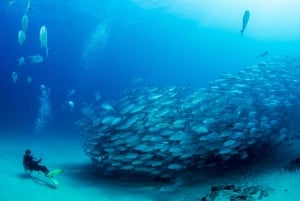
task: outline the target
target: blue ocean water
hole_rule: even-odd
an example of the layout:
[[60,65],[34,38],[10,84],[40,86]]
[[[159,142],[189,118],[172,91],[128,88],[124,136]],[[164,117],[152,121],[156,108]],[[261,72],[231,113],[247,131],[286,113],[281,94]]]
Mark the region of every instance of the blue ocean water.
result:
[[[146,7],[142,1],[87,1],[47,1],[41,2],[31,1],[31,8],[27,13],[29,22],[24,45],[20,46],[17,39],[27,2],[22,0],[14,2],[9,8],[6,0],[1,3],[1,57],[1,90],[3,95],[1,99],[1,128],[23,127],[28,130],[32,129],[37,116],[39,106],[40,84],[46,85],[51,91],[52,126],[57,127],[63,126],[72,127],[72,123],[77,117],[80,106],[85,102],[93,100],[95,92],[99,91],[103,101],[112,100],[118,98],[123,90],[129,87],[135,78],[142,78],[144,84],[160,86],[179,85],[189,86],[196,88],[205,86],[224,72],[234,73],[246,66],[256,64],[259,60],[254,56],[267,50],[274,56],[280,55],[296,50],[299,43],[296,39],[285,41],[273,39],[267,40],[258,39],[251,35],[251,26],[255,25],[250,21],[244,37],[240,37],[240,32],[243,10],[239,11],[240,15],[235,30],[228,30],[205,24],[198,20],[173,11],[154,1],[152,6]],[[48,34],[49,57],[44,59],[43,63],[33,64],[28,63],[19,67],[17,59],[38,54],[45,56],[45,52],[40,48],[39,30],[44,24],[47,28]],[[74,110],[70,112],[67,105],[68,99],[66,92],[71,89],[77,90],[71,100],[76,104]],[[18,79],[15,84],[11,78],[12,71],[18,74]],[[32,83],[28,84],[26,80],[28,76],[32,77]],[[201,8],[200,12],[204,12],[206,8]]]
[[[73,187],[73,175],[83,185],[90,182],[92,175],[84,171],[93,168],[90,159],[108,173],[112,164],[124,171],[133,169],[129,162],[145,171],[143,164],[139,166],[141,162],[152,165],[151,174],[155,175],[191,167],[201,167],[201,161],[214,166],[210,151],[219,156],[220,161],[229,161],[231,154],[244,159],[257,150],[251,144],[256,143],[260,146],[260,139],[270,139],[271,143],[280,143],[290,136],[294,136],[287,129],[299,127],[291,121],[299,120],[294,112],[298,110],[297,91],[288,94],[283,90],[297,89],[299,81],[285,82],[285,76],[295,79],[298,72],[294,74],[286,71],[285,63],[278,62],[279,69],[273,66],[274,74],[264,72],[265,62],[276,58],[299,57],[300,33],[296,1],[283,4],[273,3],[274,8],[270,9],[270,4],[262,4],[259,0],[234,3],[229,0],[220,0],[215,3],[208,1],[158,0],[91,0],[87,1],[77,0],[70,1],[48,0],[5,0],[0,3],[0,129],[1,135],[13,133],[10,148],[2,146],[4,151],[13,150],[14,158],[20,158],[26,148],[34,149],[36,156],[42,152],[46,157],[45,164],[52,168],[62,168],[70,171],[62,181]],[[226,73],[224,81],[231,80],[230,75],[241,71],[247,67],[253,67],[245,77],[249,79],[251,73],[269,83],[249,82],[256,85],[258,90],[251,93],[244,89],[244,80],[240,79],[235,84],[229,95],[222,90],[229,86],[215,81]],[[204,99],[207,103],[202,111],[201,101],[193,101],[201,98],[201,92],[183,98],[180,93],[187,88],[193,91],[206,86],[210,87]],[[22,18],[30,1],[30,8],[27,12],[28,20],[28,28],[23,46],[18,43],[18,33],[22,28]],[[155,106],[162,110],[162,122],[155,122],[151,116],[135,115],[145,108],[155,114]],[[78,126],[73,125],[78,119],[87,128],[97,128],[103,132],[86,132],[86,139],[80,138]],[[207,135],[209,128],[197,123],[201,120],[212,126],[218,120],[215,116],[228,120],[230,127],[226,123],[215,126],[218,130]],[[85,121],[81,109],[93,110],[104,112],[95,119]],[[47,42],[49,54],[41,47],[40,30],[42,26],[46,27],[48,35]],[[170,123],[178,135],[169,136],[171,130],[162,130],[165,136],[158,138],[149,138]],[[244,137],[244,133],[251,139],[245,145],[250,151],[237,150],[236,146],[243,147],[234,139]],[[250,17],[242,37],[240,32],[243,21],[243,13],[250,10]],[[152,102],[161,96],[160,91],[171,95],[162,102]],[[248,128],[247,132],[236,132],[233,140],[228,137],[230,132],[243,129]],[[143,133],[141,123],[150,125],[151,132]],[[238,122],[231,123],[233,115],[247,117]],[[94,150],[95,141],[90,141],[96,137],[104,142]],[[259,90],[266,92],[261,100],[255,96]],[[199,134],[191,141],[186,131]],[[218,142],[206,145],[206,150],[201,149],[203,141]],[[136,145],[144,136],[149,144]],[[170,139],[173,143],[161,144],[159,140]],[[133,136],[123,130],[134,127]],[[131,107],[126,98],[133,100],[137,107]],[[227,108],[226,101],[233,105],[245,107]],[[33,56],[41,56],[43,61],[33,61]],[[270,75],[276,76],[282,81],[279,85]],[[171,104],[178,102],[187,108],[180,108]],[[158,161],[149,160],[157,152]],[[179,186],[185,183],[179,179],[174,184]],[[11,164],[19,163],[17,172],[22,168],[17,159]],[[118,107],[118,113],[112,110],[110,105]],[[292,69],[298,69],[296,59]],[[247,93],[239,98],[240,90]],[[117,137],[110,135],[111,130],[115,131]],[[125,148],[129,153],[119,155]],[[274,130],[279,137],[271,137]],[[221,110],[225,108],[229,111],[228,115]],[[280,88],[278,92],[269,86]],[[173,118],[167,116],[175,111]],[[143,134],[136,137],[138,130]],[[213,100],[214,95],[221,100]],[[224,139],[220,139],[218,134],[222,134]],[[155,143],[157,150],[151,149]],[[18,154],[13,148],[18,146]],[[281,156],[282,161],[289,159]],[[254,112],[252,106],[258,106]],[[197,160],[200,154],[203,160]],[[249,162],[253,166],[255,159]],[[85,148],[80,147],[85,141]],[[126,95],[122,93],[129,88]],[[140,86],[150,87],[137,89]],[[135,153],[137,146],[140,152]],[[25,63],[20,63],[23,57]],[[105,130],[107,125],[111,129]]]

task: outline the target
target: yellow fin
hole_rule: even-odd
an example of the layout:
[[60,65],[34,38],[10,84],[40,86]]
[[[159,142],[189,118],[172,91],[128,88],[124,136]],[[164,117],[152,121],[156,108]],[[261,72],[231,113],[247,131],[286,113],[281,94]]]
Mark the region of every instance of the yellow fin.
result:
[[51,181],[55,186],[59,186],[59,182],[55,179],[53,177],[49,177],[49,178]]
[[47,177],[52,177],[58,174],[60,174],[64,172],[62,169],[58,169],[50,171],[47,175]]

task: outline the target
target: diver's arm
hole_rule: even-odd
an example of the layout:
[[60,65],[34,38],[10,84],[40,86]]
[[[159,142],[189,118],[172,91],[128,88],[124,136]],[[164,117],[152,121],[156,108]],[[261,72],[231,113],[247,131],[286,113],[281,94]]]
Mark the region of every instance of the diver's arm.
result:
[[34,158],[34,162],[39,163],[42,161],[42,158],[38,159],[38,160]]

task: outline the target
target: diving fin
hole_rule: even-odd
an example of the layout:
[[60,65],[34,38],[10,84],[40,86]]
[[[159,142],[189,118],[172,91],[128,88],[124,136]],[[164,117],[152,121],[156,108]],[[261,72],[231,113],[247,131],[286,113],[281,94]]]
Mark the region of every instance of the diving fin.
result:
[[46,176],[50,178],[54,178],[52,177],[58,174],[60,174],[64,172],[62,169],[55,169],[57,170],[53,170],[49,172]]
[[59,186],[59,182],[55,179],[53,178],[55,177],[49,177],[49,178],[51,181],[55,186]]
[[60,174],[64,172],[62,169],[57,169],[55,170],[50,171],[46,176],[51,180],[51,181],[55,186],[59,186],[59,182],[54,178],[55,175]]

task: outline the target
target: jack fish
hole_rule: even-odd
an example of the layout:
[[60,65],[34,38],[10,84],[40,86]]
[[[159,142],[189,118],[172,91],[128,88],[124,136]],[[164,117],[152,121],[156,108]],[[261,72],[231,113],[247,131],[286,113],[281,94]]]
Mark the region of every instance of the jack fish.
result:
[[18,76],[16,72],[12,72],[12,73],[11,77],[13,82],[16,83],[18,79]]
[[22,46],[24,44],[26,36],[24,31],[22,30],[21,29],[18,33],[18,41],[20,46]]
[[28,58],[31,64],[32,63],[39,63],[43,62],[43,57],[40,55],[35,55],[33,56],[28,56]]
[[25,15],[28,11],[29,10],[31,9],[31,0],[27,0],[27,4],[25,12]]
[[41,48],[44,48],[46,52],[46,57],[48,57],[48,52],[47,37],[48,37],[47,30],[45,26],[42,26],[40,29],[40,38]]
[[247,9],[244,13],[243,18],[242,29],[240,30],[241,34],[242,37],[243,35],[243,34],[247,26],[250,16],[250,11],[248,10]]
[[258,58],[259,57],[264,57],[268,55],[269,53],[269,51],[264,51],[266,52],[262,52],[262,53],[257,55],[256,57]]
[[25,33],[27,31],[28,23],[28,16],[25,14],[22,18],[22,29]]
[[9,11],[10,7],[16,3],[16,0],[8,0],[7,13]]
[[17,60],[19,64],[19,66],[21,66],[25,65],[25,58],[23,56],[18,59]]

